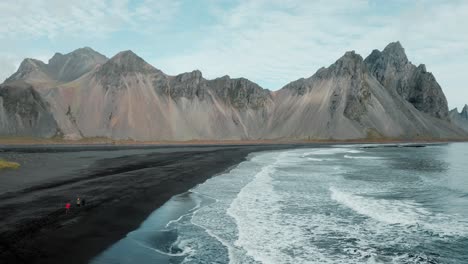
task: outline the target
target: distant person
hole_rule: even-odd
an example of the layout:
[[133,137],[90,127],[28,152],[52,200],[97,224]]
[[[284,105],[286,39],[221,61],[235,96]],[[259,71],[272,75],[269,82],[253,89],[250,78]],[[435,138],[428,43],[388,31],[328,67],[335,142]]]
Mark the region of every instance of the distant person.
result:
[[79,197],[78,197],[76,201],[76,206],[79,207],[81,206],[81,201]]
[[81,205],[84,207],[86,203],[86,200],[84,199],[81,200]]
[[66,211],[66,213],[67,215],[70,209],[71,205],[70,203],[66,203],[65,207]]

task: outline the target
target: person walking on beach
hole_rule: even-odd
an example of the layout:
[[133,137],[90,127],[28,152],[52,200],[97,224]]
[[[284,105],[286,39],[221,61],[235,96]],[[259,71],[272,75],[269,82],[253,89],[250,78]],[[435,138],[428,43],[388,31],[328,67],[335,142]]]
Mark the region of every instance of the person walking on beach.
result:
[[78,197],[76,201],[76,206],[79,207],[81,206],[81,201],[79,197]]
[[71,206],[71,204],[70,203],[66,203],[65,207],[66,211],[66,213],[67,215]]
[[84,200],[83,198],[81,201],[82,206],[84,207],[86,202],[85,198]]

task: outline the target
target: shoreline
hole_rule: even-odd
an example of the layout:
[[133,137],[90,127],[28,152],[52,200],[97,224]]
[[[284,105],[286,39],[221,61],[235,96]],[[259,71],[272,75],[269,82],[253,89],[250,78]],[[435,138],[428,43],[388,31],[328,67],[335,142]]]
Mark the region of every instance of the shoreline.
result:
[[[173,196],[167,201],[150,214],[138,228],[128,233],[125,237],[113,244],[90,261],[90,264],[95,264],[114,263],[116,259],[123,259],[127,260],[132,259],[132,263],[173,263],[174,258],[181,260],[185,258],[183,251],[173,250],[168,249],[167,246],[177,242],[178,238],[177,231],[170,227],[170,225],[181,221],[183,217],[196,214],[198,210],[205,206],[215,202],[213,199],[193,191],[197,186],[187,191]],[[159,246],[151,246],[135,243],[135,239],[141,241],[155,241]],[[146,254],[147,250],[151,250],[151,254]]]
[[[79,176],[64,175],[60,179],[50,178],[23,189],[0,193],[0,214],[2,218],[0,228],[0,258],[8,263],[87,263],[132,231],[137,229],[144,220],[173,197],[188,191],[208,179],[230,170],[247,159],[250,154],[255,152],[306,147],[310,148],[328,146],[336,144],[312,143],[308,144],[262,144],[252,145],[152,146],[77,146],[69,147],[65,146],[58,150],[56,146],[25,146],[12,147],[7,151],[40,155],[51,153],[65,156],[75,153],[97,152],[98,159],[89,168],[79,171]],[[65,215],[63,206],[66,201],[72,201],[79,195],[87,200],[87,207],[77,208],[73,206],[70,214]],[[116,157],[106,158],[102,157],[104,153],[109,153],[116,150],[122,151],[139,150],[142,154],[126,153]],[[448,142],[421,142],[427,144],[446,143]]]
[[87,138],[79,140],[52,139],[42,138],[1,137],[0,137],[0,147],[5,146],[48,146],[123,146],[121,147],[142,146],[167,147],[174,146],[238,146],[263,145],[292,145],[296,144],[300,145],[307,144],[369,144],[402,143],[438,143],[461,142],[468,142],[468,138],[379,138],[347,139],[340,140],[334,139],[313,139],[307,140],[297,139],[278,139],[256,140],[198,140],[176,141],[146,141],[124,140],[115,140],[108,138]]
[[[249,154],[255,152],[298,147],[295,145],[263,145],[259,146],[213,146],[206,150],[188,146],[174,152],[155,152],[150,154],[132,155],[105,160],[86,170],[80,177],[53,181],[39,184],[32,188],[0,194],[0,214],[4,216],[0,230],[0,258],[8,263],[87,263],[110,246],[138,227],[147,217],[174,196],[188,191],[197,185],[230,169],[246,159]],[[61,205],[68,200],[72,201],[77,194],[87,199],[87,206],[79,208],[72,207],[67,215]]]

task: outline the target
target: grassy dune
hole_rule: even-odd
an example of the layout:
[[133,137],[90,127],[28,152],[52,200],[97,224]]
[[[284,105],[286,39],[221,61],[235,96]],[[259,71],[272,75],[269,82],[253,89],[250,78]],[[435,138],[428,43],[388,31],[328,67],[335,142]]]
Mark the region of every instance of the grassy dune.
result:
[[0,159],[0,170],[5,169],[16,169],[20,167],[20,164],[19,163],[7,161]]

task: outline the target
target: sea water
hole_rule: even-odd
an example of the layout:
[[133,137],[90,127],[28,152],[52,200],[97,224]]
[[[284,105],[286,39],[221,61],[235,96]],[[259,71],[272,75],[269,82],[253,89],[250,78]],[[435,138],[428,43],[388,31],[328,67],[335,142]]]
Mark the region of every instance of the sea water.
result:
[[350,145],[253,153],[248,159],[226,173],[212,178],[187,193],[176,196],[150,216],[141,227],[94,259],[92,263],[468,263],[468,144],[454,143],[421,147],[373,145]]

